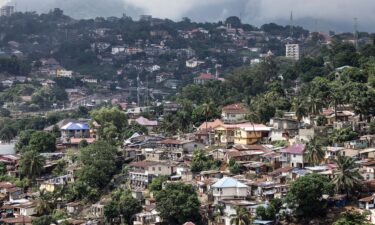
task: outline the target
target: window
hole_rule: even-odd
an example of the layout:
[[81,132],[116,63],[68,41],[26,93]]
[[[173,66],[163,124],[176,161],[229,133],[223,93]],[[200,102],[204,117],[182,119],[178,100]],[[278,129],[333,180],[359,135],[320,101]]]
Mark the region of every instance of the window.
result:
[[155,167],[152,167],[152,171],[155,171]]
[[161,171],[161,167],[158,167],[159,171]]
[[293,154],[293,158],[297,157],[295,156],[297,155]]

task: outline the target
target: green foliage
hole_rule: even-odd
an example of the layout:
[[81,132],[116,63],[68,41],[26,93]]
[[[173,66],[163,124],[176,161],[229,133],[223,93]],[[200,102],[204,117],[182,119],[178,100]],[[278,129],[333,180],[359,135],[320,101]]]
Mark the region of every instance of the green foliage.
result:
[[238,174],[241,170],[240,166],[234,158],[230,158],[229,163],[229,169],[230,173],[234,174]]
[[211,158],[207,157],[206,152],[205,154],[204,150],[196,150],[193,154],[193,156],[191,164],[191,171],[194,172],[199,172],[212,169],[216,169],[218,167],[215,161]]
[[52,86],[54,87],[44,87],[39,89],[32,94],[32,96],[31,103],[37,105],[41,109],[45,109],[52,108],[53,104],[57,104],[62,102],[68,100],[68,98],[67,94],[64,89],[61,88],[57,86]]
[[137,123],[133,123],[129,125],[128,125],[126,129],[123,133],[123,138],[126,139],[130,137],[135,133],[138,133],[147,135],[148,131],[146,127],[142,126]]
[[21,157],[19,165],[20,165],[19,170],[21,175],[25,176],[30,179],[33,180],[40,176],[43,170],[43,168],[45,160],[39,153],[39,152],[32,150],[24,152],[21,156]]
[[9,142],[16,136],[16,130],[12,127],[8,125],[4,126],[1,130],[0,128],[0,140],[6,142],[10,143]]
[[29,144],[31,137],[31,135],[36,131],[34,130],[24,130],[22,131],[21,131],[17,142],[15,146],[16,150],[19,151],[19,152],[24,150]]
[[65,174],[66,170],[65,170],[67,166],[67,162],[66,164],[65,160],[61,159],[56,162],[57,164],[53,170],[52,173],[55,176],[60,176]]
[[54,138],[60,138],[61,136],[61,132],[57,125],[54,125],[52,129],[52,132],[51,133]]
[[375,134],[375,121],[371,121],[369,124],[369,133],[371,134]]
[[320,175],[312,173],[299,178],[291,183],[290,183],[288,192],[285,199],[288,207],[294,210],[294,213],[297,218],[312,218],[321,216],[325,215],[327,204],[326,200],[321,199],[323,195],[332,193],[333,188],[331,184],[328,179]]
[[278,214],[282,206],[282,200],[277,198],[273,198],[275,199],[272,199],[267,207],[260,206],[256,208],[256,213],[257,217],[263,220],[275,220],[276,218],[276,214]]
[[154,178],[153,178],[151,183],[148,187],[151,192],[157,192],[161,190],[162,190],[162,185],[166,180],[167,182],[167,177],[163,176],[159,176]]
[[200,216],[199,211],[200,203],[197,194],[192,185],[189,185],[181,183],[168,183],[163,190],[159,191],[156,195],[156,209],[160,214],[160,215],[168,224],[175,225],[182,224],[188,221],[196,222],[200,221]]
[[32,224],[33,225],[49,225],[55,223],[55,221],[52,216],[48,215],[44,215],[40,217],[38,217],[33,219]]
[[250,225],[252,224],[252,220],[250,212],[244,207],[240,206],[236,206],[236,214],[234,215],[230,215],[231,218],[230,223],[232,225]]
[[318,116],[316,122],[318,127],[319,126],[325,126],[327,123],[327,119],[323,116]]
[[320,140],[315,137],[309,141],[306,145],[304,152],[304,160],[313,165],[317,165],[321,163],[323,160],[325,156],[325,153],[323,149],[322,150],[322,145],[320,141]]
[[288,143],[287,142],[283,140],[278,140],[280,141],[273,141],[272,144],[273,145],[276,147],[287,147]]
[[14,56],[8,58],[6,57],[0,57],[0,73],[7,73],[20,76],[25,75],[29,73],[31,68],[30,67],[29,63],[24,60],[20,60],[20,59]]
[[65,193],[65,198],[69,201],[78,201],[83,200],[86,202],[97,202],[100,197],[100,192],[101,191],[96,188],[91,187],[85,183],[79,180],[69,185]]
[[56,138],[52,134],[42,131],[37,131],[32,133],[30,139],[28,148],[29,150],[33,150],[41,153],[44,152],[54,152],[56,149]]
[[334,172],[335,176],[333,180],[333,182],[335,186],[335,191],[338,193],[346,193],[347,195],[351,193],[357,188],[359,187],[363,178],[361,174],[359,172],[359,168],[355,158],[350,157],[346,156],[339,156],[333,161],[336,163],[337,167]]
[[354,131],[353,131],[351,127],[347,127],[349,128],[338,129],[334,130],[333,134],[332,135],[331,134],[329,138],[332,143],[338,143],[336,144],[344,143],[344,142],[353,140],[357,138],[358,137],[358,133]]
[[334,222],[333,225],[369,225],[372,223],[369,223],[367,219],[367,215],[364,213],[361,214],[361,213],[354,211],[347,211],[341,215],[339,219]]
[[10,117],[11,116],[11,112],[7,109],[3,108],[0,108],[0,117]]
[[78,145],[78,147],[79,149],[84,148],[88,146],[88,142],[85,140],[81,140]]
[[113,219],[118,218],[121,216],[125,223],[128,224],[132,224],[132,220],[134,219],[134,215],[142,211],[142,206],[140,202],[134,198],[132,196],[130,192],[131,191],[121,191],[119,192],[114,194],[114,195],[110,201],[105,205],[104,210],[104,214],[107,221],[109,222]]
[[2,176],[6,174],[7,173],[6,164],[4,162],[0,162],[0,176]]
[[104,140],[109,141],[113,143],[122,142],[122,135],[126,130],[128,124],[127,121],[127,117],[125,113],[121,111],[118,107],[106,108],[104,107],[97,110],[91,111],[90,115],[92,119],[100,124],[101,126],[99,129],[99,137]]
[[116,171],[116,167],[117,149],[112,145],[106,142],[102,141],[97,141],[92,144],[81,150],[81,155],[80,157],[83,164],[82,168],[78,173],[78,179],[91,187],[100,189],[105,187],[109,183]]

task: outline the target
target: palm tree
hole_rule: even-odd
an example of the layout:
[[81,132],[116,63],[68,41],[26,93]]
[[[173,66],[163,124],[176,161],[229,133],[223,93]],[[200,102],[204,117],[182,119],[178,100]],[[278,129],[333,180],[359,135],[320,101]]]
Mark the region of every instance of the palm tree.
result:
[[36,211],[38,215],[47,215],[51,213],[54,208],[54,206],[53,202],[56,202],[53,200],[53,196],[49,193],[48,194],[45,190],[41,190],[43,191],[40,191],[36,206]]
[[337,106],[341,103],[342,103],[344,99],[343,92],[344,92],[341,84],[336,81],[330,83],[330,92],[328,100],[330,104],[330,106],[334,108],[335,118],[336,121],[337,119]]
[[222,205],[216,205],[214,209],[214,211],[212,215],[212,219],[214,224],[221,224],[219,223],[220,221],[220,220],[224,213],[224,206]]
[[297,119],[299,122],[300,123],[303,117],[306,116],[307,116],[308,111],[306,106],[306,102],[301,98],[297,98],[293,103],[293,109],[295,112]]
[[249,225],[252,223],[252,219],[250,214],[245,207],[237,206],[236,209],[236,213],[235,215],[231,215],[232,219],[230,220],[230,224],[233,225]]
[[304,156],[306,161],[311,164],[315,165],[321,163],[324,158],[325,154],[325,153],[320,142],[315,138],[314,138],[310,140],[310,141],[306,146],[304,152]]
[[361,182],[362,178],[363,179],[359,171],[358,165],[355,163],[356,159],[351,157],[343,156],[339,155],[334,161],[337,165],[337,167],[334,172],[335,178],[334,176],[333,182],[335,186],[335,189],[337,193],[346,193],[347,195],[354,190],[354,188],[359,186]]
[[322,102],[320,98],[314,94],[311,94],[308,99],[308,103],[307,101],[308,107],[308,111],[313,115],[317,115],[321,110],[322,106]]
[[20,173],[24,176],[28,177],[29,179],[34,180],[39,176],[40,176],[44,166],[45,158],[38,153],[37,151],[33,150],[29,150],[22,154],[20,161]]

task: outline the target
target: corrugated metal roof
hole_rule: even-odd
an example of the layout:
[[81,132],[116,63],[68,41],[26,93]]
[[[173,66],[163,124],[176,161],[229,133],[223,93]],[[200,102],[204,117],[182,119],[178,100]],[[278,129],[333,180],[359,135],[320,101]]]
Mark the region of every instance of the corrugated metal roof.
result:
[[237,180],[230,177],[224,177],[214,184],[212,187],[217,188],[227,188],[232,187],[243,188],[247,188],[248,186],[242,183]]

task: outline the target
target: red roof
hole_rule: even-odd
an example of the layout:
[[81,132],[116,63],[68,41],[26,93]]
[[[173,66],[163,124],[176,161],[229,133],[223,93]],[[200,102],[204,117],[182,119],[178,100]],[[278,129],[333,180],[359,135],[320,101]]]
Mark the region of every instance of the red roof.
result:
[[210,122],[206,122],[202,123],[199,127],[199,130],[205,130],[206,128],[209,129],[213,129],[223,124],[223,122],[219,119],[215,119],[214,121]]
[[280,150],[281,153],[298,154],[303,154],[305,147],[305,145],[301,144],[295,144],[291,145],[286,148]]
[[200,76],[194,78],[194,80],[205,80],[216,79],[214,75],[207,73],[201,73]]
[[241,103],[234,103],[236,104],[228,105],[223,107],[223,110],[246,110],[245,106]]
[[369,202],[374,200],[375,198],[375,196],[373,195],[371,196],[366,197],[358,200],[361,202]]
[[146,168],[153,165],[157,164],[157,162],[145,161],[141,161],[137,162],[133,162],[129,164],[129,167],[137,167]]
[[15,187],[15,185],[9,182],[0,182],[0,188],[9,189]]
[[178,145],[182,144],[181,141],[174,139],[166,139],[161,141],[160,140],[159,144],[165,144],[174,145]]

